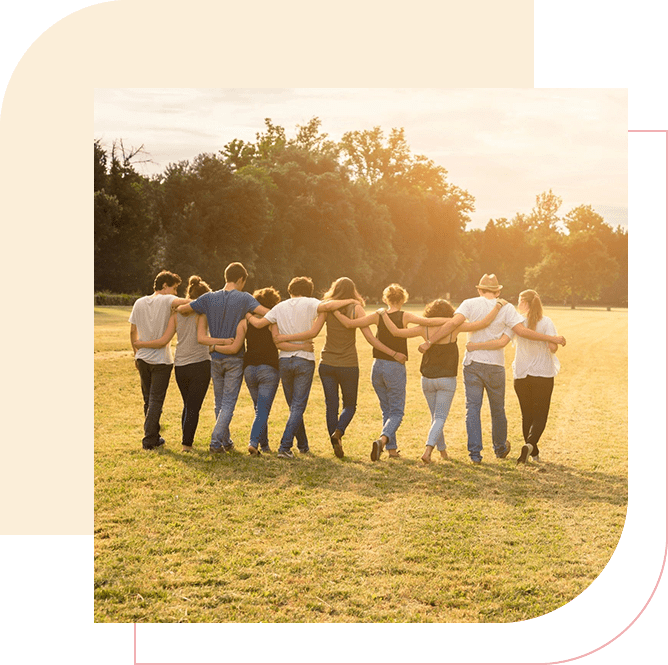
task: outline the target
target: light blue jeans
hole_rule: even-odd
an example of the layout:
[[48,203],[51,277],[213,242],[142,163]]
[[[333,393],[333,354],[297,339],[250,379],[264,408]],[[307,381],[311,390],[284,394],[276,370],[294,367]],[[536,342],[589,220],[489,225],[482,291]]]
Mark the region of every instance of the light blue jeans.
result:
[[279,383],[279,371],[272,366],[263,364],[255,366],[251,365],[247,366],[244,371],[244,378],[255,407],[255,415],[250,434],[250,445],[257,449],[260,445],[264,451],[269,449],[267,425],[269,415]]
[[429,378],[422,376],[422,389],[430,410],[432,418],[431,426],[427,438],[426,445],[432,447],[436,446],[439,451],[446,451],[446,446],[443,433],[444,426],[448,416],[451,405],[456,389],[457,382],[456,377],[449,377]]
[[483,392],[487,392],[491,415],[492,425],[492,441],[495,454],[498,458],[506,451],[507,423],[505,412],[505,370],[503,366],[472,362],[463,368],[466,402],[466,421],[469,456],[474,461],[481,460],[482,442],[481,420],[480,415],[483,399]]
[[372,385],[379,399],[383,420],[382,434],[388,438],[388,442],[384,447],[389,450],[397,448],[396,434],[404,415],[406,391],[406,370],[404,365],[398,362],[375,358],[373,362],[371,376]]
[[214,390],[214,395],[216,422],[211,437],[210,449],[216,450],[222,447],[227,448],[233,445],[230,435],[229,425],[232,419],[242,382],[243,374],[243,358],[232,357],[219,359],[214,357],[211,361],[211,373]]

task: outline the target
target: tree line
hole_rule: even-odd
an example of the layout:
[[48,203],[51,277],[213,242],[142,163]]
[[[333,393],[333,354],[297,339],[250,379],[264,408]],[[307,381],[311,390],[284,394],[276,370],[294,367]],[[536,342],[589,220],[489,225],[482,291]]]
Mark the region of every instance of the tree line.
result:
[[217,153],[202,153],[193,159],[169,164],[161,174],[148,178],[137,172],[143,149],[127,149],[121,140],[106,149],[98,139],[94,141],[94,230],[95,290],[122,293],[147,293],[158,270],[166,268],[185,277],[199,273],[214,289],[222,286],[225,265],[240,260],[250,272],[249,289],[273,285],[282,291],[294,275],[309,275],[323,292],[336,277],[350,276],[364,295],[377,299],[387,283],[400,282],[417,301],[447,296],[457,302],[469,296],[482,273],[497,273],[509,298],[528,287],[537,289],[546,303],[599,303],[626,306],[628,234],[622,227],[612,228],[590,205],[581,205],[559,217],[561,199],[551,191],[539,194],[531,214],[490,220],[485,229],[465,230],[475,203],[472,194],[448,181],[446,170],[423,155],[412,154],[402,129],[392,129],[387,137],[381,129],[346,132],[337,143],[320,131],[320,119],[313,118],[288,139],[285,130],[268,119],[253,143],[235,139]]

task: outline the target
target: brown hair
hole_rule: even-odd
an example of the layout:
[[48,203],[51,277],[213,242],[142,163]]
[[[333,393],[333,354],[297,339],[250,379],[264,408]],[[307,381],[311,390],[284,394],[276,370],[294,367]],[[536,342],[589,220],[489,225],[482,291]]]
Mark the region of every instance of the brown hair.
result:
[[353,281],[347,277],[341,277],[333,282],[328,290],[322,297],[323,300],[339,300],[354,299],[358,300],[364,306],[364,300],[357,290]]
[[401,285],[394,283],[388,286],[384,289],[382,298],[385,303],[389,305],[393,304],[401,306],[408,300],[409,294]]
[[196,299],[205,293],[210,292],[211,290],[210,286],[197,275],[192,275],[189,279],[186,293],[186,297],[193,300]]
[[288,291],[290,295],[311,297],[314,290],[313,282],[310,277],[303,276],[299,277],[296,277],[291,280],[288,286]]
[[532,330],[536,330],[537,323],[543,318],[543,310],[542,303],[538,294],[536,291],[530,289],[524,291],[519,294],[520,299],[528,303],[529,309],[527,316],[527,327]]
[[272,308],[281,301],[280,293],[273,287],[268,287],[256,290],[253,294],[253,296],[261,305],[270,309]]
[[438,317],[451,318],[454,316],[454,309],[450,302],[444,299],[437,299],[425,305],[424,316],[430,318]]
[[244,266],[241,263],[235,262],[228,265],[226,269],[224,274],[226,283],[233,282],[237,282],[243,278],[244,282],[248,277],[248,273]]
[[170,287],[173,286],[178,286],[182,281],[179,275],[165,270],[159,272],[154,281],[154,291],[158,291],[162,290],[166,286]]

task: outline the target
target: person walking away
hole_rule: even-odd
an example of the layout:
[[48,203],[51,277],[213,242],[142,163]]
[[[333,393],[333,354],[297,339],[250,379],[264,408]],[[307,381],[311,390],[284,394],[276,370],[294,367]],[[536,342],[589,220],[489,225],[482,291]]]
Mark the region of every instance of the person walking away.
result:
[[134,355],[135,365],[139,373],[143,398],[144,420],[144,435],[142,441],[142,449],[151,450],[164,445],[165,441],[160,435],[160,419],[173,365],[171,349],[168,345],[158,348],[138,348],[136,344],[137,340],[154,340],[162,337],[169,323],[173,306],[186,304],[189,300],[177,298],[176,292],[181,280],[177,274],[164,270],[154,278],[154,294],[140,298],[134,303],[130,317],[130,339]]

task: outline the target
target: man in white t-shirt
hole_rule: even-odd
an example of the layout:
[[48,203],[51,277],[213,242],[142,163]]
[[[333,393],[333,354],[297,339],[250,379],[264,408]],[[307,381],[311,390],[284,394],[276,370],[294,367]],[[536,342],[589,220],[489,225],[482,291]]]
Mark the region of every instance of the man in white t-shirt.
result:
[[134,304],[129,320],[131,324],[130,338],[135,357],[135,365],[139,373],[144,404],[144,435],[141,446],[148,450],[162,446],[165,442],[160,435],[160,417],[173,366],[171,348],[169,344],[159,348],[135,348],[136,340],[149,341],[161,338],[167,327],[172,311],[171,307],[188,303],[189,299],[181,299],[176,296],[176,290],[181,281],[179,276],[168,271],[161,271],[154,280],[154,294],[137,299]]
[[[258,328],[274,323],[277,324],[279,335],[294,335],[307,332],[310,338],[315,337],[323,326],[326,313],[357,302],[356,300],[339,300],[324,302],[312,297],[314,286],[310,277],[294,277],[288,286],[290,299],[280,302],[260,318],[250,317],[248,322]],[[279,353],[279,371],[285,397],[291,411],[279,447],[278,456],[290,459],[294,457],[291,449],[295,437],[300,453],[309,453],[308,440],[303,421],[303,415],[307,405],[315,368],[315,353],[308,351],[281,351]]]
[[[507,421],[505,413],[505,373],[503,349],[466,352],[463,363],[463,370],[466,400],[466,422],[469,454],[473,463],[479,464],[482,460],[482,436],[480,415],[484,391],[488,394],[492,423],[492,442],[496,458],[506,458],[511,448],[507,438]],[[485,274],[476,287],[480,297],[464,300],[457,309],[451,321],[438,329],[427,342],[420,345],[419,350],[423,353],[434,343],[448,334],[467,319],[472,322],[482,319],[494,306],[502,288],[495,274]],[[505,333],[509,336],[513,333],[528,339],[565,345],[566,341],[563,336],[545,335],[529,329],[523,325],[523,318],[510,303],[506,303],[489,326],[469,334],[471,342],[483,342],[498,339]]]

